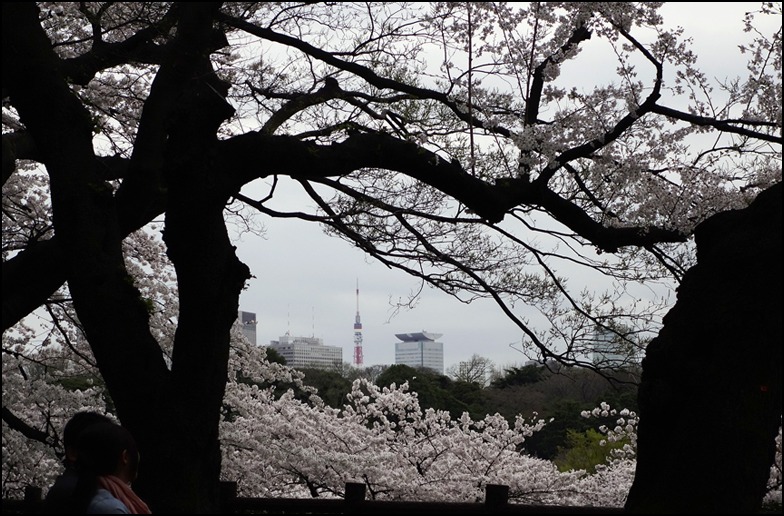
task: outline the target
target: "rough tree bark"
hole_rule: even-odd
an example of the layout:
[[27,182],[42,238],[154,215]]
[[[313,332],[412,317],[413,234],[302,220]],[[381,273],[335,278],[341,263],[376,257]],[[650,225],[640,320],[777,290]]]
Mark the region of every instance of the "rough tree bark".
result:
[[780,183],[762,193],[747,209],[720,213],[696,228],[698,264],[689,270],[679,288],[677,303],[664,319],[663,329],[647,348],[639,394],[638,460],[635,479],[625,507],[632,513],[723,513],[746,514],[759,511],[774,457],[775,444],[782,413],[782,187]]

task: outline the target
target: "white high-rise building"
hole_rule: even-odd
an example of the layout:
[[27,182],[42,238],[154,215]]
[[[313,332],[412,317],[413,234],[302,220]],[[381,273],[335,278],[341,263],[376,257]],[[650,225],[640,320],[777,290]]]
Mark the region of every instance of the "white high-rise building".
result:
[[395,343],[395,363],[415,367],[427,367],[441,374],[444,372],[443,343],[435,341],[443,335],[436,333],[429,333],[424,330],[421,332],[397,334],[395,335],[401,342]]
[[271,341],[269,347],[278,352],[286,361],[286,365],[296,368],[336,369],[341,367],[343,362],[343,347],[324,345],[323,339],[314,337],[295,337],[288,334]]

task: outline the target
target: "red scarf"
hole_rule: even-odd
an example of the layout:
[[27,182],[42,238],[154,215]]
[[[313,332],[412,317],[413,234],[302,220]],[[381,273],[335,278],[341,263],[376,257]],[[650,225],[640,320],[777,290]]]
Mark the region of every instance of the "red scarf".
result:
[[116,498],[126,505],[132,514],[152,514],[147,505],[134,493],[129,484],[125,482],[113,475],[99,476],[99,482],[102,488],[106,489]]

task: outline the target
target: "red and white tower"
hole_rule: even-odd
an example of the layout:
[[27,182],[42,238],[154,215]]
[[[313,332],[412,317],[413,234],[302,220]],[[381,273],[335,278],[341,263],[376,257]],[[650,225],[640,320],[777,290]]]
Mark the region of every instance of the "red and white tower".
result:
[[363,355],[362,344],[363,340],[362,333],[362,327],[359,310],[359,295],[358,278],[357,280],[356,297],[357,309],[355,318],[354,329],[354,366],[361,366],[363,363]]

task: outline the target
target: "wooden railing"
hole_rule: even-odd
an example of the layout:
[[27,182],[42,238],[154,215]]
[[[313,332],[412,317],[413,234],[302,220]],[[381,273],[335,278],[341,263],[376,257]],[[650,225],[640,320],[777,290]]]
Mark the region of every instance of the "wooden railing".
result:
[[2,500],[2,514],[43,514],[42,488],[33,486],[26,486],[24,490],[24,500],[12,499]]
[[222,503],[228,513],[251,513],[264,511],[265,514],[346,514],[403,515],[433,514],[466,515],[507,514],[513,515],[532,514],[623,514],[622,508],[528,505],[508,503],[509,486],[487,484],[485,491],[485,503],[428,502],[365,500],[366,486],[361,483],[346,483],[345,488],[345,499],[322,499],[244,498],[236,496],[236,482],[222,482]]
[[[345,497],[340,499],[300,498],[255,498],[237,497],[237,482],[221,482],[220,489],[221,514],[329,514],[413,515],[418,514],[480,515],[495,514],[519,515],[526,514],[623,514],[623,509],[612,507],[588,507],[508,504],[509,486],[488,484],[485,490],[485,503],[426,502],[366,500],[366,485],[361,483],[346,483],[345,488]],[[2,514],[43,514],[43,502],[41,498],[41,487],[26,487],[24,500],[3,500],[2,505]]]

